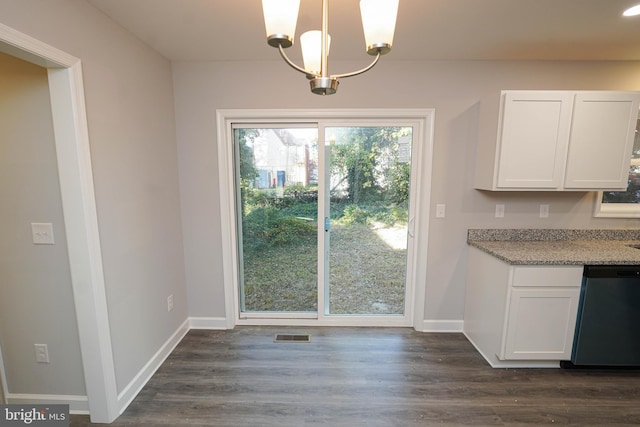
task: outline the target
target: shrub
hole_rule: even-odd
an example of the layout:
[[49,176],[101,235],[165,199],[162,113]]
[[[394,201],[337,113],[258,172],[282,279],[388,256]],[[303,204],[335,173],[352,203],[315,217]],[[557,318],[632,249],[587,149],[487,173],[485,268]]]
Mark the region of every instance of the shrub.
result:
[[285,217],[283,216],[271,224],[268,231],[267,240],[271,245],[295,243],[302,240],[307,241],[312,238],[316,238],[316,228],[311,224],[304,220],[298,219],[294,217]]
[[374,214],[372,214],[373,219],[382,223],[389,226],[393,226],[397,223],[408,223],[408,206],[401,206],[393,205],[380,208],[376,209]]
[[257,248],[265,244],[273,246],[284,244],[295,243],[301,240],[307,241],[316,237],[316,229],[314,225],[304,220],[298,219],[292,216],[287,216],[283,214],[278,210],[272,207],[256,208],[244,218],[243,225],[243,238],[245,247],[249,247]]
[[311,218],[315,220],[317,219],[317,214],[318,206],[316,202],[299,202],[281,211],[282,214],[296,217],[304,217]]
[[369,215],[367,211],[363,209],[357,205],[353,204],[345,207],[344,212],[342,217],[342,221],[346,224],[351,224],[355,223],[366,224],[369,219]]

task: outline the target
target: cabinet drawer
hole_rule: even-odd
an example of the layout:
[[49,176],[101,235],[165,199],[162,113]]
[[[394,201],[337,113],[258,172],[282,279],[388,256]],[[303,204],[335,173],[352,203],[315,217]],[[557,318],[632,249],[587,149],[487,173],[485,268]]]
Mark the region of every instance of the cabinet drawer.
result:
[[524,266],[522,267],[514,267],[512,285],[515,287],[578,287],[582,284],[583,266],[573,266],[569,267],[563,266]]

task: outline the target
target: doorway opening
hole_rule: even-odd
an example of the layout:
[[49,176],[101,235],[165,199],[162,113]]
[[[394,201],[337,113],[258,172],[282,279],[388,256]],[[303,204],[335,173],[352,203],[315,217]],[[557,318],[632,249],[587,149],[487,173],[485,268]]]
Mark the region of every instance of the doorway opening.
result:
[[[111,423],[119,414],[121,404],[118,400],[112,355],[100,247],[87,126],[81,63],[79,59],[0,23],[0,51],[40,66],[47,68],[54,128],[55,143],[71,277],[81,350],[87,398],[79,403],[76,412],[86,412],[90,409],[91,421]],[[72,412],[77,401],[61,402],[54,399],[51,403],[70,403]],[[12,401],[11,396],[5,396],[6,400]]]

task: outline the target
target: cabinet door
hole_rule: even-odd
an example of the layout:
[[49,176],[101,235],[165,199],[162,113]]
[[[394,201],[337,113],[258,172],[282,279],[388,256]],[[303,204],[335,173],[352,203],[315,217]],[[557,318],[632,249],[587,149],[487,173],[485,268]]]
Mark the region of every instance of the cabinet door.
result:
[[577,92],[575,99],[564,187],[570,189],[597,189],[626,190],[638,112],[639,95],[635,92]]
[[503,95],[502,115],[501,119],[498,155],[497,188],[525,188],[556,189],[562,185],[571,118],[572,101],[573,97],[572,92],[558,91],[506,91]]
[[503,360],[570,360],[577,313],[580,288],[540,288],[512,288],[509,304],[505,335],[503,356]]

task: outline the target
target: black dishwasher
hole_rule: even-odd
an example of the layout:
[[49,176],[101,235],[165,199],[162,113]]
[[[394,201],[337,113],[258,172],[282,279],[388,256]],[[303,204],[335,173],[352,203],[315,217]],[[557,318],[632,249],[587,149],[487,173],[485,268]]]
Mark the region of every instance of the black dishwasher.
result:
[[571,361],[573,366],[589,366],[636,367],[640,366],[640,266],[620,265],[590,265],[585,266],[581,290]]

